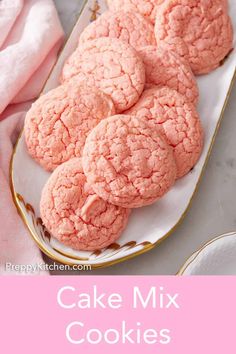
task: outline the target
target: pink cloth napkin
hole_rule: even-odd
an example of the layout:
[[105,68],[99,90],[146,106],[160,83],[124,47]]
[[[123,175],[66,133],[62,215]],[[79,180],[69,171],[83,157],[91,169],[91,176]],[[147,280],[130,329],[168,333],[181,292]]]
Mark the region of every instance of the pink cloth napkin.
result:
[[0,124],[0,274],[7,274],[5,263],[19,265],[44,263],[40,252],[30,237],[17,212],[12,199],[9,184],[9,164],[13,146],[22,127],[26,110],[30,107],[31,101],[39,94],[54,63],[63,40],[63,32],[54,4],[52,0],[0,0],[0,7]]

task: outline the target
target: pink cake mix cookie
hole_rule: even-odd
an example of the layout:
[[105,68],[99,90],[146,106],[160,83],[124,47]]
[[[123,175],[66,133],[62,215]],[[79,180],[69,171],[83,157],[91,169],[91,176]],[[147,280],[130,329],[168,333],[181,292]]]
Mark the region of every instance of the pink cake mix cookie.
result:
[[40,205],[41,216],[44,224],[51,234],[62,243],[77,250],[83,250],[90,251],[103,248],[108,246],[117,240],[126,226],[129,214],[129,210],[115,206],[106,202],[97,196],[88,184],[84,175],[80,158],[74,158],[63,164],[56,169],[50,177],[43,190]]
[[107,0],[108,5],[110,10],[114,11],[118,11],[120,10],[138,12],[153,23],[155,22],[156,12],[156,5],[162,4],[165,0]]
[[87,42],[83,45],[78,47],[74,53],[69,58],[66,62],[63,69],[61,79],[63,83],[75,76],[78,82],[83,82],[90,87],[97,87],[107,94],[111,96],[115,105],[116,112],[119,113],[129,108],[137,102],[143,90],[145,82],[145,70],[144,65],[138,53],[134,50],[132,46],[117,39],[109,38],[101,38]]
[[142,48],[138,51],[143,61],[145,66],[146,76],[146,80],[147,86],[151,85],[162,86],[167,86],[178,91],[180,93],[185,96],[187,100],[195,104],[196,104],[198,100],[199,94],[197,83],[195,78],[192,72],[191,68],[186,60],[173,52],[169,50],[164,49],[164,47],[159,47],[150,46]]
[[104,120],[91,132],[87,138],[83,153],[82,161],[85,174],[89,183],[97,194],[102,198],[113,204],[129,208],[136,208],[151,204],[167,193],[176,180],[176,165],[172,149],[160,135],[144,120],[135,117],[123,115],[117,115]]
[[31,156],[47,170],[50,171],[54,170],[57,166],[73,157],[81,156],[87,135],[102,119],[115,114],[114,105],[110,97],[98,90],[80,86],[73,79],[68,84],[57,87],[39,98],[32,106],[26,115],[25,124],[25,138],[28,150]]
[[198,75],[207,73],[217,68],[232,49],[233,41],[233,31],[231,21],[227,13],[225,1],[219,0],[166,0],[163,4],[157,7],[157,14],[155,28],[155,32],[157,41],[157,45],[163,43],[171,49],[188,60],[194,73]]
[[228,0],[222,0],[223,6],[225,7],[226,11],[228,11],[229,3],[228,5]]
[[194,105],[186,101],[186,98],[174,90],[164,87],[160,88],[156,87],[144,91],[138,103],[129,110],[127,112],[128,115],[133,115],[137,118],[148,120],[153,127],[158,127],[166,137],[167,141],[173,148],[175,158],[177,167],[177,177],[179,178],[187,174],[197,162],[201,154],[203,146],[203,131],[199,117]]
[[143,46],[152,45],[156,44],[153,25],[141,15],[139,13],[123,11],[119,11],[114,13],[109,10],[101,15],[98,19],[85,28],[80,37],[79,43],[82,44],[89,40],[98,39],[96,38],[105,37],[116,38],[121,40],[132,45],[135,49]]

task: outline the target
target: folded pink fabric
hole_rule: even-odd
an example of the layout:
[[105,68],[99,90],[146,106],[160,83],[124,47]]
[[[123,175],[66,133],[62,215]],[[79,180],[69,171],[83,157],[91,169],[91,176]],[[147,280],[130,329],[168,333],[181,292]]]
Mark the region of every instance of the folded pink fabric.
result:
[[12,198],[9,186],[9,164],[13,146],[22,127],[26,109],[30,108],[31,100],[37,97],[56,59],[57,54],[63,40],[63,32],[54,4],[52,0],[0,0],[0,7],[0,124],[0,238],[0,274],[7,274],[5,264],[39,264],[43,262],[41,254],[29,235],[16,211]]
[[0,3],[0,47],[2,46],[5,40],[16,20],[23,7],[23,0],[2,0]]
[[[15,103],[20,101],[18,94],[24,100],[32,98],[32,92],[36,94],[37,89],[41,88],[46,78],[46,73],[41,74],[40,66],[46,61],[50,63],[49,67],[54,62],[59,46],[60,46],[63,33],[60,23],[58,19],[55,7],[51,0],[29,0],[25,1],[20,13],[4,42],[0,52],[0,95],[1,99],[0,104],[0,113],[15,99]],[[23,88],[24,94],[20,93]],[[19,6],[18,1],[15,6]],[[36,76],[32,78],[35,72]]]

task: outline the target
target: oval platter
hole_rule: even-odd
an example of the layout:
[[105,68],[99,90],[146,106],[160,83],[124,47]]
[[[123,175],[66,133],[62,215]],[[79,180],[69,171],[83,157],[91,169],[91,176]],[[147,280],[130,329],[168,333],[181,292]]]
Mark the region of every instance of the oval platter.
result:
[[[183,219],[190,205],[199,183],[211,151],[235,78],[236,60],[236,49],[234,49],[229,56],[219,68],[210,74],[198,78],[200,97],[198,108],[205,132],[205,146],[201,157],[198,163],[188,175],[177,182],[170,192],[162,199],[153,205],[133,211],[127,228],[117,243],[101,251],[89,252],[75,251],[64,246],[55,240],[43,226],[39,210],[39,202],[42,189],[50,174],[46,172],[30,158],[27,152],[23,132],[21,134],[16,144],[12,157],[10,169],[11,186],[14,202],[30,234],[43,252],[52,259],[68,265],[80,264],[89,265],[93,268],[109,266],[146,252],[156,246],[171,234]],[[84,2],[79,18],[49,77],[42,93],[58,86],[60,73],[64,62],[77,46],[79,36],[82,31],[89,23],[106,10],[106,2],[102,0],[89,0]],[[230,0],[230,13],[233,23],[235,34],[236,32],[236,1]]]

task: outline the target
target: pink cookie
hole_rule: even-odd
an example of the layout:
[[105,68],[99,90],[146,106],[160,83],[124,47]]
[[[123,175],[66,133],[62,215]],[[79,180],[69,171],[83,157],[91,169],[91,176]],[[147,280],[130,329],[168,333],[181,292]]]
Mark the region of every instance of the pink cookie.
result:
[[154,28],[152,24],[142,16],[138,13],[133,12],[119,11],[115,13],[108,11],[101,15],[98,19],[85,28],[80,37],[79,43],[82,44],[89,40],[98,39],[96,38],[105,37],[116,38],[121,40],[131,45],[135,48],[150,45],[155,45],[156,43],[154,32]]
[[146,74],[146,82],[148,85],[167,86],[178,91],[180,93],[185,96],[187,100],[195,104],[196,104],[198,100],[199,94],[197,83],[195,78],[192,72],[191,68],[186,60],[173,52],[165,49],[162,47],[158,48],[153,46],[149,46],[143,48],[139,50],[139,54],[140,54],[145,66]]
[[57,166],[73,157],[81,156],[87,135],[102,119],[115,114],[114,105],[110,97],[96,89],[78,86],[74,80],[67,84],[52,90],[38,99],[27,113],[25,121],[25,139],[30,155],[48,171],[54,170]]
[[156,12],[156,5],[162,4],[165,0],[107,0],[108,5],[110,10],[115,11],[123,10],[128,11],[138,12],[153,23],[155,22]]
[[113,204],[129,208],[136,208],[151,204],[163,196],[171,188],[175,181],[176,177],[176,165],[172,149],[158,133],[144,120],[135,117],[123,115],[117,115],[104,120],[91,132],[87,138],[83,153],[82,161],[85,174],[89,183],[97,194],[102,198]]
[[223,4],[224,8],[225,6],[226,11],[228,11],[228,6],[229,8],[228,1],[229,0],[221,0]]
[[177,177],[179,178],[187,174],[197,162],[201,154],[203,146],[203,131],[199,117],[193,104],[187,102],[186,98],[174,90],[165,87],[159,88],[158,87],[145,90],[138,103],[129,110],[127,112],[128,115],[133,115],[137,118],[148,120],[153,127],[158,127],[166,137],[168,142],[173,148],[175,158],[177,167]]
[[117,39],[109,38],[100,38],[95,40],[86,42],[84,45],[78,47],[74,53],[69,57],[64,66],[61,79],[63,83],[76,75],[76,81],[85,83],[91,88],[95,86],[112,97],[117,112],[121,112],[129,108],[137,102],[143,90],[145,82],[145,69],[142,60],[132,46]]
[[74,158],[58,167],[53,173],[44,187],[41,198],[40,206],[41,216],[44,224],[51,234],[62,243],[77,250],[85,250],[90,251],[103,248],[108,246],[117,240],[126,226],[129,214],[129,210],[112,205],[99,198],[92,190],[88,184],[84,175],[80,158]]
[[227,13],[225,1],[219,0],[166,0],[165,3],[157,7],[157,15],[156,19],[155,32],[158,45],[163,43],[171,49],[188,60],[193,71],[196,75],[208,73],[218,67],[231,50],[233,45],[233,31],[231,21]]

